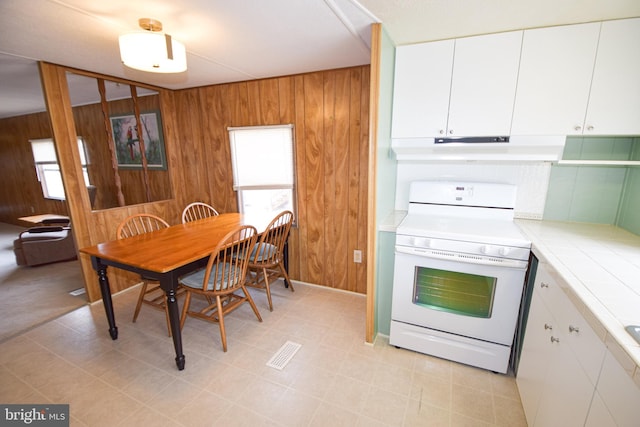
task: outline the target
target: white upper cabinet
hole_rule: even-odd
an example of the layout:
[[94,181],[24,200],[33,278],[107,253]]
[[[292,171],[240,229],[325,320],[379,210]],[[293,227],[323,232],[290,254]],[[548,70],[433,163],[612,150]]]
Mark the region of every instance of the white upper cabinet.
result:
[[546,28],[524,31],[523,44],[511,132],[512,135],[582,135],[587,106],[601,23],[584,24]]
[[509,135],[518,71],[522,31],[513,32],[397,47],[392,126],[392,138],[402,138],[457,136],[480,136]]
[[457,39],[455,45],[455,51],[448,120],[446,132],[448,136],[482,136],[509,135],[516,89],[522,39],[522,31],[518,31]]
[[585,124],[584,135],[640,135],[640,18],[629,19],[603,22],[602,25]]
[[640,135],[640,18],[618,20],[509,32],[397,47],[392,130],[392,138],[417,138],[478,136],[613,135]]
[[394,86],[392,126],[392,137],[397,138],[406,138],[438,135],[439,131],[446,128],[451,80],[454,46],[454,40],[443,41],[403,46],[397,47]]

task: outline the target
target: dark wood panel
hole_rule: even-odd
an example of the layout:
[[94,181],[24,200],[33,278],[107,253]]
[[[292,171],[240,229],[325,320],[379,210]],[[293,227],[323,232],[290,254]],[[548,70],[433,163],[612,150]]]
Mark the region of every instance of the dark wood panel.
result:
[[336,142],[334,146],[335,151],[332,158],[335,159],[335,186],[334,193],[335,205],[334,209],[337,213],[332,221],[335,245],[346,249],[334,254],[336,267],[336,280],[340,285],[340,289],[349,289],[349,269],[353,262],[353,249],[350,245],[349,238],[349,222],[348,209],[350,195],[349,191],[350,169],[349,136],[352,125],[350,101],[352,81],[349,70],[344,70],[335,73],[336,88],[335,119],[334,133]]
[[304,161],[301,173],[306,175],[306,193],[307,197],[305,201],[307,217],[304,226],[307,230],[306,241],[301,242],[306,259],[307,282],[330,285],[324,276],[324,265],[326,260],[325,247],[326,232],[324,220],[324,201],[327,196],[324,187],[324,168],[323,113],[323,73],[304,75],[304,116],[305,126],[302,143],[299,148],[304,150]]
[[[368,98],[369,66],[358,67],[170,92],[161,90],[161,102],[152,107],[162,110],[166,151],[169,167],[164,179],[156,179],[154,170],[149,176],[153,191],[172,190],[173,198],[166,201],[81,213],[88,229],[81,242],[94,244],[115,238],[116,225],[130,214],[141,212],[155,213],[174,224],[179,222],[182,209],[189,201],[202,200],[213,205],[221,212],[237,212],[236,194],[234,194],[227,127],[290,123],[294,124],[296,169],[297,227],[292,230],[289,246],[289,268],[292,279],[364,293],[366,281],[366,258],[362,264],[353,264],[353,249],[361,249],[365,254],[367,235]],[[21,158],[18,170],[33,170],[29,145],[17,144],[18,140],[38,137],[38,131],[49,136],[47,114],[40,117],[23,118],[24,122],[0,121],[1,164],[6,165],[5,156]],[[38,184],[25,179],[21,191],[31,195],[16,201],[17,190],[2,190],[3,204],[0,220],[31,213],[22,211],[26,200],[41,194]],[[73,114],[83,137],[97,140],[102,125],[93,122],[89,111],[76,110]],[[114,292],[136,284],[137,277],[115,270],[109,270]],[[98,286],[86,258],[82,262],[91,275],[86,277],[91,300],[99,298]],[[21,128],[29,129],[29,134],[10,139],[5,135]],[[121,171],[123,181],[132,182],[139,178],[133,171]],[[98,173],[102,179],[110,173],[107,167]],[[141,97],[141,110],[151,109]],[[126,111],[126,107],[114,105],[113,111]],[[95,155],[108,156],[103,146]],[[37,210],[61,213],[51,208]],[[64,127],[62,115],[56,120]],[[74,204],[81,205],[74,194]]]
[[[363,68],[360,74],[361,79],[360,92],[361,102],[360,100],[359,119],[360,123],[358,139],[359,179],[358,197],[359,205],[358,209],[357,246],[362,252],[363,264],[356,264],[357,274],[354,291],[359,293],[366,294],[367,290],[368,277],[367,273],[368,259],[368,234],[372,231],[368,228],[372,225],[369,219],[369,198],[372,197],[369,193],[370,186],[369,185],[370,174],[375,174],[374,170],[370,166],[370,116],[369,109],[371,104],[370,95],[370,87],[371,83],[370,76],[370,69],[365,70]],[[373,221],[374,227],[373,234],[378,233],[375,229],[375,221]],[[371,261],[375,267],[375,262]]]

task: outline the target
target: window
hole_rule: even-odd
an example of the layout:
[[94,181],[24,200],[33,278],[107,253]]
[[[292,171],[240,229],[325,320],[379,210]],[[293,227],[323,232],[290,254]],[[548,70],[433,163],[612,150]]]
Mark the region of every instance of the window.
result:
[[265,216],[274,216],[285,209],[293,212],[295,217],[294,165],[293,146],[293,125],[280,125],[275,126],[243,127],[229,128],[229,132],[234,180],[234,188],[238,193],[239,212],[247,214]]
[[[64,187],[53,140],[49,139],[44,139],[30,140],[36,168],[37,177],[41,184],[44,197],[48,199],[65,200],[65,196]],[[90,185],[87,168],[87,157],[85,151],[84,142],[82,138],[78,136],[78,145],[84,179],[86,185]]]

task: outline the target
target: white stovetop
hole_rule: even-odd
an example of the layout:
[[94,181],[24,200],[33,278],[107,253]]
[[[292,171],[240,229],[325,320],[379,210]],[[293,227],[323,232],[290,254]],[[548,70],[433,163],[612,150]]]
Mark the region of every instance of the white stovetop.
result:
[[610,225],[529,220],[516,220],[516,223],[531,240],[534,253],[557,271],[586,307],[604,327],[608,335],[621,345],[636,366],[635,371],[636,379],[640,381],[640,345],[623,329],[628,325],[640,325],[640,237],[623,229]]
[[452,239],[473,242],[529,248],[531,244],[524,236],[512,220],[481,218],[472,218],[435,215],[415,214],[409,213],[398,227],[397,232],[401,234],[433,238]]

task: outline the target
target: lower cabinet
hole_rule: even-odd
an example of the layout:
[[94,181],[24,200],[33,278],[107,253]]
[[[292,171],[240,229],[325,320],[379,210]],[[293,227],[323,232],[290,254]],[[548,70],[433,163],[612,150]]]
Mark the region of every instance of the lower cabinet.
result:
[[623,427],[640,427],[640,384],[635,383],[628,371],[636,368],[633,360],[621,363],[587,323],[584,317],[566,295],[561,287],[564,283],[547,264],[539,262],[516,380],[528,425],[544,427],[554,426]]
[[[596,386],[596,382],[606,350],[604,344],[595,334],[553,278],[548,268],[540,262],[538,269],[518,371],[516,379],[527,421],[529,426],[583,426],[586,422]],[[587,352],[590,356],[585,360],[580,352]]]
[[640,425],[640,385],[636,384],[631,377],[624,369],[610,351],[607,351],[598,382],[596,392],[597,397],[601,400],[607,412],[605,413],[603,409],[592,406],[592,410],[589,414],[587,421],[589,425],[593,425],[604,426],[613,425],[621,427],[636,427]]
[[588,415],[585,425],[585,427],[617,427],[617,425],[611,414],[605,404],[603,400],[600,396],[598,391],[596,391],[593,398]]

